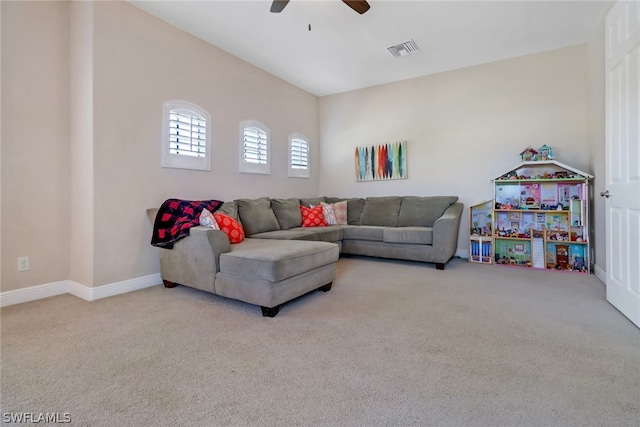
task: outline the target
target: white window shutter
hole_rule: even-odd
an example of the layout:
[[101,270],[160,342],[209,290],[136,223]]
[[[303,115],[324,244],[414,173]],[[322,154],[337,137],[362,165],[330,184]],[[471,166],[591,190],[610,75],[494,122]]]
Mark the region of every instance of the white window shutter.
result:
[[171,101],[163,103],[163,130],[162,167],[202,170],[211,171],[211,133],[210,116],[206,111],[194,104],[184,101]]
[[270,133],[268,128],[261,123],[256,121],[245,121],[240,124],[240,172],[247,173],[270,174]]
[[297,177],[306,178],[310,177],[309,164],[310,146],[309,142],[304,135],[298,134],[294,134],[289,136],[289,177]]

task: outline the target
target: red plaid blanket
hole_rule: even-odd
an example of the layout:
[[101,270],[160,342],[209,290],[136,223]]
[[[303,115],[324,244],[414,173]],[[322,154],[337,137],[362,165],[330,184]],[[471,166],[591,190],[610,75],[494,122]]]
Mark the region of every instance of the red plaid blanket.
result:
[[154,223],[151,245],[164,248],[171,249],[176,241],[189,235],[189,228],[199,225],[199,217],[203,209],[213,212],[221,207],[224,202],[217,200],[193,201],[174,199],[167,199],[161,206],[156,216]]

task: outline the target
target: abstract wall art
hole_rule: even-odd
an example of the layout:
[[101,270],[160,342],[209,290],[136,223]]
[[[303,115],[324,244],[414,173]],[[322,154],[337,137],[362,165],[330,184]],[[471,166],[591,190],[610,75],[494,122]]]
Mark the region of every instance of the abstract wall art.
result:
[[399,141],[401,142],[386,143],[374,145],[365,145],[356,147],[355,152],[355,163],[356,181],[373,181],[384,180],[407,179],[407,141]]

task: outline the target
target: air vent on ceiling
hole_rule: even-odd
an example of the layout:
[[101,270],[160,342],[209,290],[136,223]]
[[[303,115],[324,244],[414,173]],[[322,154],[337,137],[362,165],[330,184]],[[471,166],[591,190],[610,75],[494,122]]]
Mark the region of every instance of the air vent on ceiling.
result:
[[394,57],[405,56],[419,51],[419,48],[413,39],[412,40],[393,46],[386,48]]

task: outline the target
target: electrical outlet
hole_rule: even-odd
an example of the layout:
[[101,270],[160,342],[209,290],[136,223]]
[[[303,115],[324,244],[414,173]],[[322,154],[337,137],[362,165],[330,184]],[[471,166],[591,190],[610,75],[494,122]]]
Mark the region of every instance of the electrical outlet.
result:
[[19,257],[18,260],[18,271],[22,272],[23,271],[27,271],[30,269],[30,265],[29,258],[28,256],[24,257]]

